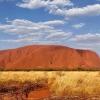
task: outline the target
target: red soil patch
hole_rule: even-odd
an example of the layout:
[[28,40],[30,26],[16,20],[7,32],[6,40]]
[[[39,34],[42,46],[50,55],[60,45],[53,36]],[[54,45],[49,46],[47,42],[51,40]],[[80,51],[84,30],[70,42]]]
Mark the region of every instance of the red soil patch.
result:
[[41,99],[48,98],[51,94],[49,90],[49,89],[45,83],[25,83],[21,84],[21,83],[10,82],[10,83],[1,84],[0,87],[0,100],[30,100],[31,99],[33,100],[36,99],[34,100],[38,99],[36,100]]
[[41,70],[62,70],[60,69],[66,70],[70,70],[68,69],[74,70],[81,69],[85,70],[86,69],[90,69],[94,70],[95,69],[99,69],[100,71],[100,58],[95,52],[88,50],[80,50],[67,47],[63,46],[49,45],[31,45],[33,46],[28,46],[15,49],[9,50],[0,51],[0,65],[2,70],[30,70],[34,69]]
[[42,99],[50,97],[51,94],[48,88],[43,88],[35,91],[31,91],[28,96],[28,99],[30,100],[31,99],[35,100],[33,99]]

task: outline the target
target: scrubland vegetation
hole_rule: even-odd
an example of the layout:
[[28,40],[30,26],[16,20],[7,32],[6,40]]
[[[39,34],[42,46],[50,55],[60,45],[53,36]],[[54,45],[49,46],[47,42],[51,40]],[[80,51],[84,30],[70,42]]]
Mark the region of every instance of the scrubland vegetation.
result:
[[54,95],[60,95],[58,96],[67,95],[71,95],[69,96],[74,95],[100,95],[100,74],[99,70],[98,72],[91,72],[87,71],[87,72],[82,71],[84,72],[79,71],[81,72],[75,71],[67,72],[61,71],[63,72],[57,71],[50,72],[44,71],[44,72],[39,71],[35,72],[37,71],[23,72],[25,71],[17,72],[13,72],[7,71],[9,72],[0,72],[0,84],[4,84],[8,82],[12,82],[16,81],[22,83],[29,81],[29,82],[36,83],[42,82],[48,85],[49,88],[53,96]]

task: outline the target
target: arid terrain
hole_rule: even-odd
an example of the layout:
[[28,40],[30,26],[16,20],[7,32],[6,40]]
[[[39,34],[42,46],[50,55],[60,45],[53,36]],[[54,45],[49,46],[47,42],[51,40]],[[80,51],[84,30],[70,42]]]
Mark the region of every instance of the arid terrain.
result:
[[91,72],[87,71],[83,72],[73,71],[69,72],[55,71],[51,72],[45,71],[32,71],[26,72],[22,71],[18,72],[13,72],[10,71],[6,72],[0,72],[0,100],[100,100],[100,72]]
[[0,70],[49,70],[47,71],[54,70],[100,70],[100,57],[94,52],[90,50],[83,50],[71,48],[63,46],[55,45],[30,45],[32,46],[28,46],[15,49],[7,50],[0,51]]

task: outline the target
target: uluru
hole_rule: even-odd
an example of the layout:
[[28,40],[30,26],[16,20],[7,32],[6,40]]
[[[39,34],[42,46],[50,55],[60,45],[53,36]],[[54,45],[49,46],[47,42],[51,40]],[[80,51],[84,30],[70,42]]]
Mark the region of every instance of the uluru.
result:
[[71,48],[66,46],[54,45],[29,45],[31,46],[27,46],[14,49],[5,50],[1,50],[0,53],[0,70],[100,70],[100,58],[94,51],[88,50],[84,50]]

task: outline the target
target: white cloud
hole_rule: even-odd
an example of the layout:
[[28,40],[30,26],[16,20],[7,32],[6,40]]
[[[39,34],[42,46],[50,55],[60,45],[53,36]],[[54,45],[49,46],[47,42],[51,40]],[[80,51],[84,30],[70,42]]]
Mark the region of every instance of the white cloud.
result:
[[51,29],[51,30],[55,28],[53,27],[59,25],[64,24],[64,21],[60,20],[56,20],[43,22],[39,22],[35,23],[37,22],[32,22],[27,20],[21,19],[16,19],[11,21],[10,21],[5,24],[0,24],[0,30],[4,31],[4,32],[21,34],[22,32],[22,34],[33,33],[34,31],[38,31]]
[[73,6],[73,3],[69,0],[23,0],[23,2],[21,3],[15,4],[19,7],[30,9],[33,9],[44,8],[48,10],[50,14],[51,13],[54,14],[59,14],[60,15],[61,13],[61,16],[63,12],[64,14],[63,10],[68,7],[71,6]]
[[67,5],[70,6],[72,6],[73,5],[71,1],[69,0],[23,0],[23,2],[22,3],[18,3],[17,6],[24,8],[35,9],[43,7],[50,8],[48,7],[57,6],[58,8],[58,6],[62,7],[61,6],[63,7]]
[[85,23],[78,23],[80,24],[75,24],[71,26],[76,29],[77,29],[81,28],[85,26]]
[[73,7],[69,9],[64,8],[66,9],[64,9],[56,8],[55,12],[53,9],[52,13],[63,16],[68,17],[82,16],[93,16],[100,15],[100,4],[95,4],[93,5],[86,5],[88,6],[77,8],[79,7]]
[[88,44],[95,43],[100,43],[100,33],[93,33],[95,34],[91,33],[86,33],[88,34],[84,34],[76,35],[72,38],[69,40],[76,42],[85,44],[83,43],[90,43]]
[[30,38],[27,37],[27,38],[14,39],[5,39],[7,40],[3,39],[5,40],[0,40],[0,42],[11,42],[9,43],[14,42],[14,43],[21,42],[30,42],[34,39]]
[[[67,17],[72,16],[81,16],[86,15],[90,16],[94,15],[92,16],[99,15],[100,15],[100,4],[86,5],[88,6],[77,8],[79,7],[73,7],[74,4],[70,1],[72,0],[23,0],[23,2],[16,5],[23,8],[34,9],[40,8],[43,7],[49,10],[49,13],[56,14],[54,15],[59,15]],[[70,8],[68,8],[68,6],[73,6]]]
[[18,3],[17,6],[24,8],[34,9],[43,7],[47,6],[47,1],[37,0],[23,0],[23,3]]
[[72,47],[82,49],[87,49],[92,50],[98,53],[99,55],[100,53],[100,33],[89,33],[85,34],[78,34],[80,35],[76,34],[78,35],[74,35],[68,40],[72,43]]
[[63,24],[66,22],[59,20],[54,20],[52,21],[44,22],[45,25],[49,25],[53,26]]
[[54,8],[56,9],[51,12],[54,14],[61,15],[62,16],[69,17],[82,16],[95,16],[100,15],[100,4],[95,4],[93,5],[88,5],[84,7],[78,8],[73,8],[75,7],[71,8],[67,9],[68,8],[61,8],[63,9],[59,8]]
[[63,40],[61,39],[68,41],[66,39],[70,38],[72,35],[72,33],[71,32],[67,32],[67,34],[64,33],[66,32],[59,31],[54,34],[53,33],[47,36],[47,38],[52,39],[50,40],[54,39],[52,40],[56,39],[56,40],[60,39]]
[[[62,20],[56,20],[41,22],[33,22],[28,20],[20,19],[14,19],[16,20],[7,21],[7,23],[5,24],[0,24],[0,31],[1,31],[8,34],[15,35],[15,33],[18,37],[18,39],[12,40],[0,40],[3,41],[7,41],[11,42],[9,41],[16,42],[31,41],[35,42],[36,41],[59,41],[67,39],[66,40],[71,36],[71,34],[63,31],[62,29],[57,29],[57,26],[65,24],[66,23]],[[53,37],[55,36],[58,38]]]
[[80,8],[74,8],[67,10],[65,10],[66,17],[67,16],[73,16],[86,15],[90,15],[88,16],[95,15],[100,15],[100,4],[96,4],[92,5],[88,5],[84,7]]

